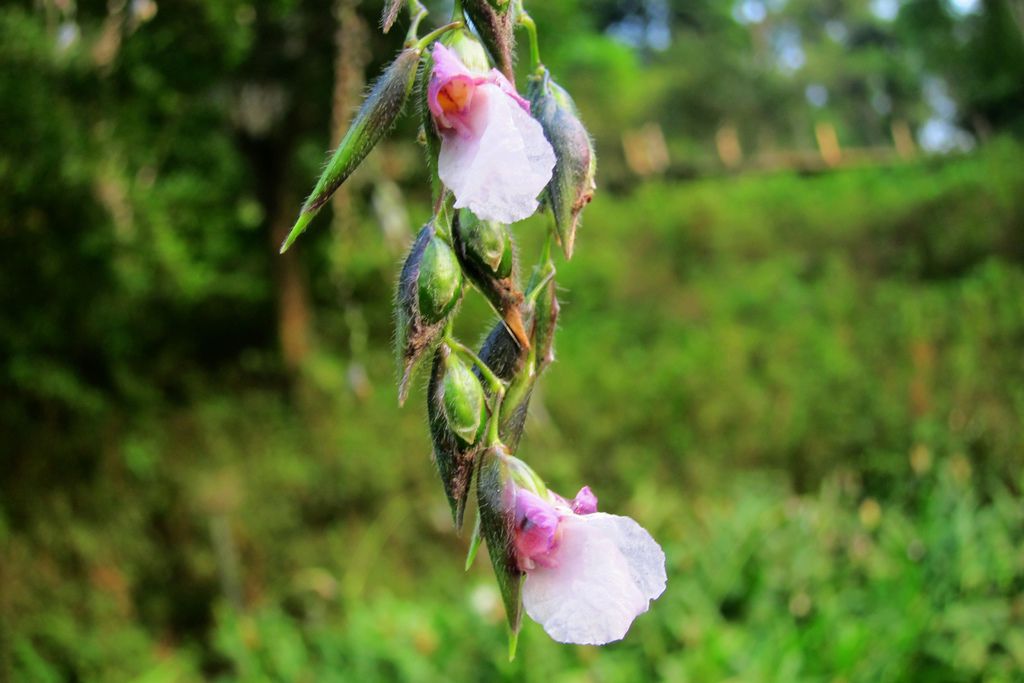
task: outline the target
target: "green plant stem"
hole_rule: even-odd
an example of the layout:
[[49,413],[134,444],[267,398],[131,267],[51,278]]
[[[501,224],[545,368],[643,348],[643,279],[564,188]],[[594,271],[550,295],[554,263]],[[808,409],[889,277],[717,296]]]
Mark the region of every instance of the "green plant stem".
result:
[[531,305],[535,302],[538,295],[556,274],[556,269],[551,257],[552,246],[554,238],[552,230],[548,230],[541,252],[540,257],[534,270],[535,276],[539,275],[539,279],[531,285],[525,297],[526,301]]
[[538,266],[538,271],[543,273],[539,281],[530,289],[526,295],[525,300],[531,305],[535,304],[537,298],[544,288],[556,275],[556,270],[550,261],[542,266]]
[[[464,21],[454,21],[432,31],[421,39],[417,39],[413,33],[407,36],[406,45],[413,47],[420,51],[424,50],[434,41],[449,31],[460,28],[464,25]],[[410,27],[410,33],[412,31],[414,27]]]
[[445,343],[453,350],[461,354],[468,360],[479,368],[483,377],[488,384],[492,392],[497,393],[504,393],[505,383],[498,377],[493,372],[479,356],[471,349],[455,339],[446,331]]
[[408,47],[415,45],[418,39],[418,29],[420,22],[428,15],[428,10],[423,6],[419,0],[408,0],[407,5],[408,11],[410,15],[410,26],[407,33],[405,44]]
[[538,69],[541,65],[538,39],[536,25],[532,18],[522,7],[520,2],[518,18],[518,23],[527,30],[529,36],[531,64],[534,69]]

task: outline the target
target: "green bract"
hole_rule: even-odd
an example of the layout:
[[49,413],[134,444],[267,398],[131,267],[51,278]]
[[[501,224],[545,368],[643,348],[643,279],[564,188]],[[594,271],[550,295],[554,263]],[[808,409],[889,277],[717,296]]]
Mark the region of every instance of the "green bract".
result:
[[363,103],[342,140],[328,162],[313,191],[307,199],[296,222],[281,247],[282,253],[288,249],[341,184],[347,179],[381,138],[392,128],[410,93],[415,80],[420,54],[419,48],[407,48],[401,52],[380,77]]

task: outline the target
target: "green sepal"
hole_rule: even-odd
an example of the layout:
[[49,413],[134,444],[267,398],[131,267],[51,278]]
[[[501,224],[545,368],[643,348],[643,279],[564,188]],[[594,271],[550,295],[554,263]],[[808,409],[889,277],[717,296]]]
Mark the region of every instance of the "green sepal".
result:
[[426,244],[421,261],[418,279],[418,304],[421,315],[430,323],[444,319],[452,310],[461,298],[463,282],[463,274],[454,252],[445,240],[435,234]]
[[445,412],[444,397],[444,386],[447,364],[452,352],[446,344],[441,344],[435,352],[427,393],[427,411],[433,449],[434,460],[451,509],[454,523],[457,529],[461,529],[475,464],[482,447],[481,440],[477,439],[476,443],[468,444],[453,432]]
[[442,384],[443,404],[443,411],[449,427],[467,446],[477,442],[481,427],[487,419],[487,411],[484,398],[484,392],[479,379],[459,357],[457,353],[450,353],[445,360],[445,372]]
[[376,144],[394,125],[412,89],[415,80],[420,54],[419,49],[407,48],[401,52],[379,77],[363,103],[306,201],[296,222],[281,247],[281,254],[288,249],[339,187],[352,173]]
[[522,609],[521,593],[523,573],[518,567],[515,550],[514,535],[515,514],[514,505],[514,490],[507,460],[508,452],[502,444],[497,444],[484,451],[481,457],[477,479],[478,500],[481,522],[481,535],[486,543],[502,597],[510,630],[513,634],[518,633],[521,625]]
[[463,28],[448,32],[441,41],[444,45],[454,52],[459,59],[469,70],[482,74],[486,73],[492,68],[486,50],[479,40],[467,29]]
[[552,80],[547,69],[542,67],[539,72],[530,77],[527,89],[527,98],[531,103],[531,113],[540,123],[555,153],[556,163],[544,194],[554,216],[558,240],[567,258],[571,258],[576,234],[583,208],[591,201],[595,190],[596,157],[591,138],[580,120],[576,106],[569,94]]

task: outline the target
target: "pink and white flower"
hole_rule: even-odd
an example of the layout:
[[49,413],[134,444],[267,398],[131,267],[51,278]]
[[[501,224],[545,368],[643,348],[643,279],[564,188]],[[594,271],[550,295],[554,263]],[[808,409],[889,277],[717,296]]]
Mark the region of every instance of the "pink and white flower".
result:
[[483,75],[467,68],[453,52],[440,43],[435,43],[432,51],[433,69],[428,88],[428,105],[442,141],[438,164],[439,178],[456,196],[455,208],[468,208],[481,219],[510,223],[529,217],[538,207],[537,197],[549,182],[555,162],[553,149],[545,137],[541,125],[530,115],[530,104],[518,95],[513,84],[495,68]]
[[519,568],[527,573],[521,593],[527,614],[541,625],[554,640],[565,643],[599,645],[622,639],[635,618],[647,610],[651,601],[661,595],[666,585],[665,558],[663,551],[646,530],[629,517],[597,513],[597,499],[587,486],[570,502],[552,493],[545,498],[525,488],[515,486],[515,545]]

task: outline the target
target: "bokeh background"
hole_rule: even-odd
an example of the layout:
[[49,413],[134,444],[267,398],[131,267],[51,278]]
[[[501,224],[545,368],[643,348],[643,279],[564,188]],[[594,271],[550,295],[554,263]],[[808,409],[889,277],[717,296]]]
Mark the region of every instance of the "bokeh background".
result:
[[[0,6],[0,680],[21,682],[350,681],[542,681],[546,683],[665,681],[1024,681],[1024,143],[1024,2],[1010,0],[526,0],[540,28],[542,58],[575,96],[599,149],[599,195],[587,211],[574,260],[558,265],[564,303],[555,364],[541,382],[520,452],[563,494],[589,483],[606,510],[634,516],[660,540],[668,556],[669,587],[623,642],[600,649],[557,645],[528,622],[510,664],[498,595],[486,560],[463,573],[466,538],[455,535],[432,463],[422,400],[396,407],[390,299],[402,252],[430,209],[415,117],[407,116],[290,253],[278,257],[278,246],[368,82],[399,48],[408,18],[386,37],[376,29],[381,3],[356,0],[15,0]],[[488,308],[472,293],[458,322],[463,339],[474,340],[490,326]],[[545,219],[533,218],[515,228],[526,263],[538,252]],[[430,24],[443,23],[451,6],[433,2]]]

